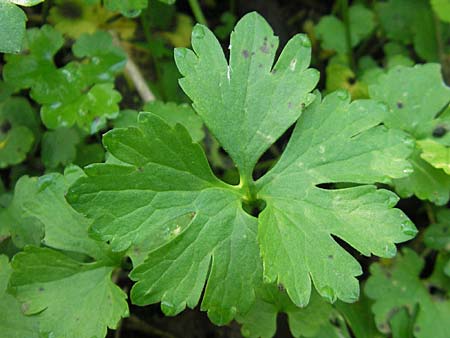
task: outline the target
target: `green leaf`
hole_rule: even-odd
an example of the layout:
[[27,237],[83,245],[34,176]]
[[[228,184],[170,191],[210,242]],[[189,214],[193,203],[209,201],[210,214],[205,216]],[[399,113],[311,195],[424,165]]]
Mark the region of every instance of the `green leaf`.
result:
[[442,144],[430,139],[425,139],[417,142],[422,151],[421,156],[422,158],[436,168],[441,169],[447,174],[450,175],[450,148]]
[[28,6],[26,7],[34,6],[38,4],[43,2],[45,0],[5,0],[21,6]]
[[42,160],[46,168],[51,169],[57,168],[59,166],[66,166],[71,163],[73,163],[76,157],[76,147],[80,140],[79,135],[75,129],[61,127],[63,128],[58,128],[53,131],[47,131],[43,136],[41,146],[41,154]]
[[[347,51],[347,45],[345,27],[344,23],[335,16],[331,15],[323,16],[315,29],[318,39],[322,41],[322,48],[336,51],[339,54],[345,54]],[[349,15],[350,30],[351,36],[351,47],[358,45],[361,41],[369,36],[375,27],[375,20],[373,12],[363,6],[363,5],[358,4],[350,6],[348,15]]]
[[[67,197],[73,206],[95,219],[92,230],[105,240],[109,240],[114,250],[121,251],[134,244],[130,254],[137,268],[132,272],[132,278],[139,280],[132,290],[133,303],[144,305],[161,301],[165,314],[174,315],[187,306],[195,308],[207,277],[208,285],[202,304],[203,309],[208,310],[210,318],[217,323],[225,323],[231,320],[237,311],[244,312],[251,306],[254,296],[254,285],[261,276],[259,255],[256,240],[256,220],[245,213],[241,208],[240,195],[236,190],[217,180],[210,170],[203,152],[197,144],[193,144],[187,131],[178,124],[173,128],[154,115],[141,113],[138,128],[116,129],[104,135],[104,143],[107,150],[126,165],[104,164],[94,165],[87,169],[88,178],[83,178],[72,188]],[[144,263],[139,265],[147,254],[153,248]],[[212,269],[208,277],[208,270],[212,259]],[[119,203],[111,203],[111,198]],[[96,203],[88,202],[94,198]],[[170,240],[166,246],[160,246]],[[174,273],[163,273],[167,270]]]
[[[64,196],[69,184],[84,174],[78,169],[69,166],[64,175],[50,174],[39,178],[37,185],[39,190],[36,196],[25,204],[25,211],[29,217],[38,220],[44,225],[45,235],[43,242],[48,248],[27,247],[14,257],[12,264],[13,272],[10,283],[12,291],[23,304],[24,313],[39,320],[41,332],[51,332],[57,337],[105,337],[107,327],[115,328],[121,318],[128,315],[128,310],[125,293],[111,281],[111,275],[120,263],[121,254],[111,254],[107,245],[90,238],[87,232],[90,221],[74,211],[66,202]],[[78,254],[70,255],[53,249],[59,249]],[[85,262],[81,259],[85,255],[92,257]],[[79,256],[80,259],[70,258]]]
[[344,317],[347,324],[351,329],[355,337],[360,338],[381,338],[382,336],[378,331],[376,327],[374,319],[370,309],[372,303],[363,293],[357,303],[350,304],[338,302],[334,305],[339,312]]
[[[146,8],[148,4],[148,0],[104,0],[104,6],[108,9],[112,11],[119,11],[124,15],[128,17],[135,17],[139,15],[142,9]],[[162,1],[171,5],[174,1],[173,0]]]
[[21,51],[24,38],[25,34],[25,28],[26,16],[24,12],[18,7],[12,3],[4,2],[0,2],[0,52],[5,53],[17,53]]
[[16,184],[14,191],[14,196],[8,207],[0,211],[0,223],[4,224],[13,242],[18,248],[22,248],[26,245],[39,245],[43,236],[43,227],[42,223],[35,219],[29,217],[25,212],[24,207],[26,203],[36,198],[37,191],[38,189],[36,179],[26,176],[22,176]]
[[423,59],[429,62],[431,61],[435,62],[439,61],[438,52],[438,46],[436,38],[436,29],[432,11],[428,0],[390,0],[386,2],[377,2],[376,7],[381,26],[385,32],[387,37],[393,40],[408,44],[413,43],[416,53]]
[[312,101],[313,95],[309,93],[317,83],[319,75],[315,69],[308,69],[311,51],[310,42],[305,35],[296,35],[287,43],[276,64],[272,67],[278,45],[278,38],[274,36],[272,30],[266,21],[255,13],[250,13],[238,22],[231,36],[230,61],[228,65],[220,45],[212,32],[202,25],[195,25],[192,35],[193,51],[186,49],[175,49],[175,60],[183,77],[180,81],[180,85],[193,102],[193,106],[206,125],[234,161],[244,177],[250,177],[253,168],[259,158],[270,145],[275,142],[300,115],[303,108]]
[[36,114],[26,99],[22,98],[10,98],[0,103],[0,168],[4,168],[10,165],[17,164],[25,160],[27,154],[31,149],[38,134],[38,123]]
[[50,249],[42,248],[27,247],[24,251],[16,255],[12,261],[13,272],[10,282],[17,299],[23,303],[24,315],[31,315],[39,321],[41,332],[52,332],[56,337],[69,338],[81,337],[85,338],[106,336],[107,328],[115,328],[120,319],[128,314],[126,299],[126,294],[111,281],[111,274],[114,268],[100,264],[82,263],[70,258],[62,253]]
[[431,0],[431,5],[434,11],[442,21],[449,22],[450,22],[450,1],[448,0]]
[[112,82],[119,71],[124,67],[126,59],[123,51],[112,45],[112,38],[108,33],[100,32],[90,35],[84,34],[74,45],[73,49],[75,56],[84,59],[79,62],[73,61],[58,69],[54,64],[53,57],[63,44],[62,36],[53,27],[45,25],[40,29],[31,29],[27,31],[29,53],[25,55],[8,56],[4,71],[5,80],[17,89],[15,90],[31,88],[31,97],[41,105],[41,118],[47,128],[70,127],[75,124],[92,133],[96,132],[105,126],[107,119],[113,118],[117,115],[119,110],[118,103],[121,99],[120,94],[114,90]]
[[[392,208],[399,199],[392,192],[375,189],[374,182],[388,183],[393,179],[403,177],[411,170],[406,158],[411,153],[411,143],[406,134],[380,125],[387,112],[383,105],[370,100],[351,102],[347,92],[335,92],[322,100],[318,97],[309,109],[303,109],[312,99],[310,92],[317,81],[317,71],[306,70],[311,50],[305,36],[296,36],[287,45],[271,72],[277,41],[267,23],[255,13],[249,13],[237,25],[232,35],[229,68],[218,42],[206,27],[197,25],[193,32],[194,52],[186,49],[177,50],[177,62],[184,77],[181,82],[200,116],[234,160],[240,171],[241,183],[236,186],[226,184],[215,177],[200,146],[192,141],[188,131],[180,123],[172,127],[154,114],[140,113],[137,126],[113,130],[104,135],[103,142],[110,155],[107,163],[86,167],[87,177],[80,178],[70,189],[66,198],[74,208],[93,220],[91,231],[95,237],[110,242],[114,251],[127,250],[135,265],[130,277],[138,282],[132,288],[132,301],[140,306],[159,302],[167,315],[175,315],[187,307],[195,307],[203,294],[201,309],[206,311],[214,323],[225,324],[238,315],[249,311],[263,279],[262,266],[266,281],[282,283],[294,304],[306,306],[310,298],[311,278],[320,294],[332,302],[337,298],[355,302],[360,291],[356,277],[362,271],[355,259],[334,241],[332,235],[339,237],[365,255],[375,254],[384,257],[393,257],[396,243],[405,241],[415,236],[416,228],[400,210]],[[283,156],[271,171],[255,183],[252,179],[253,166],[260,156],[300,115],[297,126]],[[344,189],[328,190],[316,185],[342,182],[362,185]],[[243,209],[266,202],[267,206],[256,219]]]
[[94,34],[82,34],[75,43],[72,48],[74,55],[79,58],[84,58],[83,71],[86,80],[90,83],[97,82],[114,81],[115,77],[115,74],[119,73],[125,66],[126,62],[126,53],[120,48],[114,45],[111,34],[97,30]]
[[409,314],[413,315],[416,311],[414,325],[414,337],[421,338],[426,338],[430,337],[439,338],[447,338],[450,334],[450,327],[446,323],[450,315],[450,302],[444,297],[433,296],[429,294],[427,286],[425,282],[419,279],[419,275],[424,265],[423,259],[418,256],[415,252],[407,248],[404,248],[402,255],[397,256],[392,266],[384,266],[380,263],[372,264],[370,270],[372,275],[369,279],[366,285],[365,291],[368,296],[376,301],[371,309],[375,315],[376,322],[380,330],[386,333],[390,331],[388,324],[394,314],[403,307],[407,309]]
[[48,25],[44,25],[40,29],[34,28],[27,30],[25,42],[25,49],[28,54],[16,55],[7,55],[5,58],[7,62],[3,70],[3,76],[6,83],[13,86],[16,90],[29,88],[46,82],[46,78],[55,71],[56,68],[53,62],[53,57],[62,46],[64,42],[61,34]]
[[119,112],[119,108],[118,104],[122,98],[119,92],[113,89],[113,84],[106,83],[104,84],[96,84],[85,94],[79,93],[79,96],[63,98],[69,100],[58,105],[46,105],[41,108],[41,117],[44,124],[49,128],[53,129],[62,126],[71,126],[76,124],[93,134],[105,127],[106,120],[115,118]]
[[411,142],[405,134],[379,125],[387,113],[383,105],[366,99],[350,103],[350,96],[345,92],[336,92],[326,97],[321,103],[319,99],[300,117],[289,143],[280,160],[270,172],[257,182],[258,196],[266,201],[267,206],[260,215],[258,236],[267,280],[282,282],[295,304],[302,306],[307,304],[311,288],[311,278],[319,294],[333,302],[338,298],[347,302],[357,301],[360,287],[355,276],[361,275],[361,268],[355,259],[334,241],[331,235],[337,236],[365,255],[373,254],[383,257],[393,257],[396,252],[394,243],[403,242],[413,237],[417,231],[411,221],[400,211],[392,208],[398,200],[396,195],[386,190],[377,190],[375,186],[364,185],[351,188],[331,190],[319,188],[317,184],[347,182],[362,184],[378,182],[388,183],[392,179],[403,177],[411,170],[404,157],[410,153]]
[[390,324],[393,338],[413,338],[413,333],[412,331],[414,322],[412,318],[404,307],[399,310],[394,314],[390,320]]
[[[421,140],[432,135],[434,127],[438,121],[437,116],[448,104],[450,100],[450,88],[445,85],[438,64],[426,64],[413,67],[397,67],[392,69],[387,73],[379,76],[378,83],[369,87],[370,96],[387,104],[390,112],[385,117],[384,122],[388,127],[401,129],[408,132],[417,140]],[[394,182],[397,192],[403,197],[408,197],[414,194],[421,199],[427,199],[439,205],[445,204],[449,200],[450,177],[441,170],[435,168],[423,160],[420,149],[416,149],[410,160],[413,166],[413,173],[408,177]]]
[[34,317],[27,317],[23,315],[20,303],[12,296],[5,292],[12,270],[6,256],[0,254],[0,315],[2,319],[0,322],[0,329],[3,337],[12,338],[21,338],[25,337],[30,338],[38,338],[38,323]]
[[189,132],[193,141],[198,142],[204,138],[203,124],[200,118],[189,105],[185,104],[178,105],[170,102],[166,103],[159,101],[152,101],[144,105],[143,110],[150,112],[158,116],[167,122],[172,128],[177,124],[183,125]]
[[450,252],[450,210],[446,209],[440,209],[437,213],[437,223],[431,225],[425,230],[424,235],[424,240],[426,245],[430,248],[438,250],[445,250]]
[[301,308],[294,305],[285,292],[281,292],[275,285],[267,285],[258,290],[256,300],[252,307],[245,315],[238,317],[238,321],[242,326],[241,331],[244,337],[265,337],[269,338],[274,336],[276,331],[276,326],[278,313],[283,312],[287,314],[289,323],[290,330],[294,337],[314,337],[319,331],[321,327],[328,323],[332,308],[316,293],[312,294],[311,300],[307,307]]

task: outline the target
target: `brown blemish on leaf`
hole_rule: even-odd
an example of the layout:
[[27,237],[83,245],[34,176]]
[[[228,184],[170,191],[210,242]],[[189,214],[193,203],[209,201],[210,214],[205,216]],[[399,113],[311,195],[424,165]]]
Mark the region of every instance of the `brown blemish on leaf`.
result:
[[398,109],[402,109],[404,105],[402,105],[404,104],[400,101],[397,102],[397,107]]
[[248,50],[243,50],[242,53],[243,57],[247,59],[249,56],[249,54]]

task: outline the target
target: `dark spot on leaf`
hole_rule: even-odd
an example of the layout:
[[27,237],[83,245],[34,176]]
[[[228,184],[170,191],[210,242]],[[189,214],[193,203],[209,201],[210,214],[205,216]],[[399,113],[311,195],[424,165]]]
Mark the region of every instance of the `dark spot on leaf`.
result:
[[74,1],[64,1],[57,9],[60,15],[66,18],[71,20],[75,20],[82,17],[83,12],[82,7],[82,5]]
[[191,212],[190,216],[192,220],[195,216],[197,214],[195,213],[197,212]]
[[386,324],[384,323],[382,323],[378,325],[378,328],[381,330],[379,331],[384,331],[386,328]]
[[43,292],[45,289],[43,287],[39,287],[38,291],[39,290],[41,292]]
[[264,38],[264,41],[267,41],[268,39],[268,37],[266,35]]
[[390,271],[386,271],[385,274],[388,279],[390,279],[392,277],[392,273]]
[[143,172],[143,168],[142,167],[138,167],[137,169],[139,172]]
[[251,55],[254,56],[255,54],[255,52],[252,52]]
[[328,259],[333,259],[335,257],[332,255],[328,255]]
[[244,50],[243,49],[242,54],[244,58],[248,58],[249,56],[249,54],[248,50]]
[[400,101],[397,102],[397,107],[398,109],[402,109],[404,105],[402,105],[404,104]]
[[277,286],[280,292],[281,290],[281,292],[285,291],[285,288],[284,287],[280,282]]
[[272,47],[270,48],[274,48],[274,44],[269,45]]
[[258,66],[258,68],[262,68],[263,65],[260,63]]
[[301,108],[302,110],[305,109],[306,105],[305,103],[301,103]]
[[442,230],[442,231],[444,234],[448,233],[449,227],[444,227]]
[[263,53],[268,54],[270,51],[268,46],[266,45],[268,44],[264,44],[264,45],[260,47],[260,51]]
[[275,69],[274,68],[271,72],[272,74],[276,74],[277,70]]
[[417,326],[417,324],[414,328],[414,332],[418,333],[418,332],[422,331],[421,330],[420,326]]
[[445,126],[436,126],[434,130],[433,131],[432,135],[437,138],[443,137],[447,132],[447,130]]
[[292,102],[288,102],[288,108],[291,109],[292,109],[293,105]]
[[2,123],[0,127],[0,131],[3,133],[7,133],[11,128],[12,127],[9,121],[6,121]]

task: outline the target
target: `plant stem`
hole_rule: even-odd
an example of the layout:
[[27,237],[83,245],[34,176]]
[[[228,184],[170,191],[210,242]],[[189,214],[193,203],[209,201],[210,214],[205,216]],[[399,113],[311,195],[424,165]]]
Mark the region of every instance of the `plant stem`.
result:
[[246,173],[240,176],[240,184],[241,190],[246,200],[250,203],[255,202],[257,199],[256,188],[255,183],[252,176],[250,171],[250,173]]
[[350,20],[349,17],[348,0],[341,0],[340,2],[341,12],[344,23],[345,29],[345,33],[347,52],[348,61],[351,69],[354,71],[356,70],[356,67],[352,49],[351,34]]
[[442,30],[441,23],[439,19],[436,14],[437,13],[433,13],[433,17],[435,29],[435,36],[437,44],[439,60],[441,64],[443,76],[446,83],[450,83],[450,61],[448,57],[445,52],[445,48],[443,39],[442,38]]
[[[127,62],[125,68],[125,74],[130,78],[133,83],[136,90],[144,103],[156,100],[154,95],[147,84],[139,68],[132,58],[130,54],[124,49],[123,49],[127,55]],[[121,42],[117,33],[113,31],[110,31],[111,36],[112,34],[114,44],[121,47]]]
[[44,1],[44,3],[42,5],[42,20],[44,24],[47,22],[48,14],[49,16],[49,11],[51,3],[51,0],[46,0],[48,1]]
[[428,219],[431,225],[437,222],[436,219],[432,205],[430,203],[426,202],[425,204],[425,208]]
[[198,0],[189,0],[189,4],[196,20],[199,23],[203,25],[207,26],[208,24],[204,15],[199,4]]

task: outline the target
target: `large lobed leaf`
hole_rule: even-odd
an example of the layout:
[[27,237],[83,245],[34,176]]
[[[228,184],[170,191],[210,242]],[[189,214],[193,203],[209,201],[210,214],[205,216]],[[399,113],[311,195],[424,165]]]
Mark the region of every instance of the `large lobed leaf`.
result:
[[[310,92],[317,82],[317,72],[308,68],[311,50],[306,37],[299,35],[290,40],[272,68],[277,41],[267,23],[257,13],[249,13],[238,23],[232,35],[229,66],[216,39],[205,26],[196,26],[193,33],[193,51],[186,49],[176,50],[176,59],[182,75],[181,85],[193,101],[196,110],[236,163],[241,175],[241,185],[233,186],[223,183],[213,175],[201,147],[192,141],[186,129],[179,125],[173,127],[153,114],[140,113],[138,126],[112,130],[104,136],[104,144],[113,159],[104,164],[92,165],[86,169],[87,177],[80,178],[70,189],[67,198],[74,208],[93,219],[91,231],[97,238],[110,242],[114,251],[128,250],[135,266],[130,277],[137,281],[132,290],[132,301],[140,305],[161,302],[163,311],[170,316],[197,305],[203,292],[202,308],[216,324],[223,324],[250,310],[263,281],[281,284],[295,305],[307,306],[311,291],[311,279],[319,293],[332,302],[338,298],[348,302],[356,301],[359,293],[357,277],[361,272],[360,264],[331,237],[339,237],[363,254],[392,257],[396,252],[394,243],[406,241],[416,235],[415,227],[399,209],[392,209],[398,199],[392,192],[376,189],[373,182],[387,183],[407,175],[411,170],[407,161],[412,145],[406,134],[380,125],[388,111],[382,105],[370,100],[351,102],[347,92],[336,92],[323,99],[319,98],[307,109],[314,96]],[[255,184],[251,177],[253,166],[264,151],[298,118],[298,122],[286,151],[275,167]],[[268,205],[257,219],[242,209],[242,201],[262,198]],[[334,190],[320,188],[319,183],[352,183],[349,188]]]

